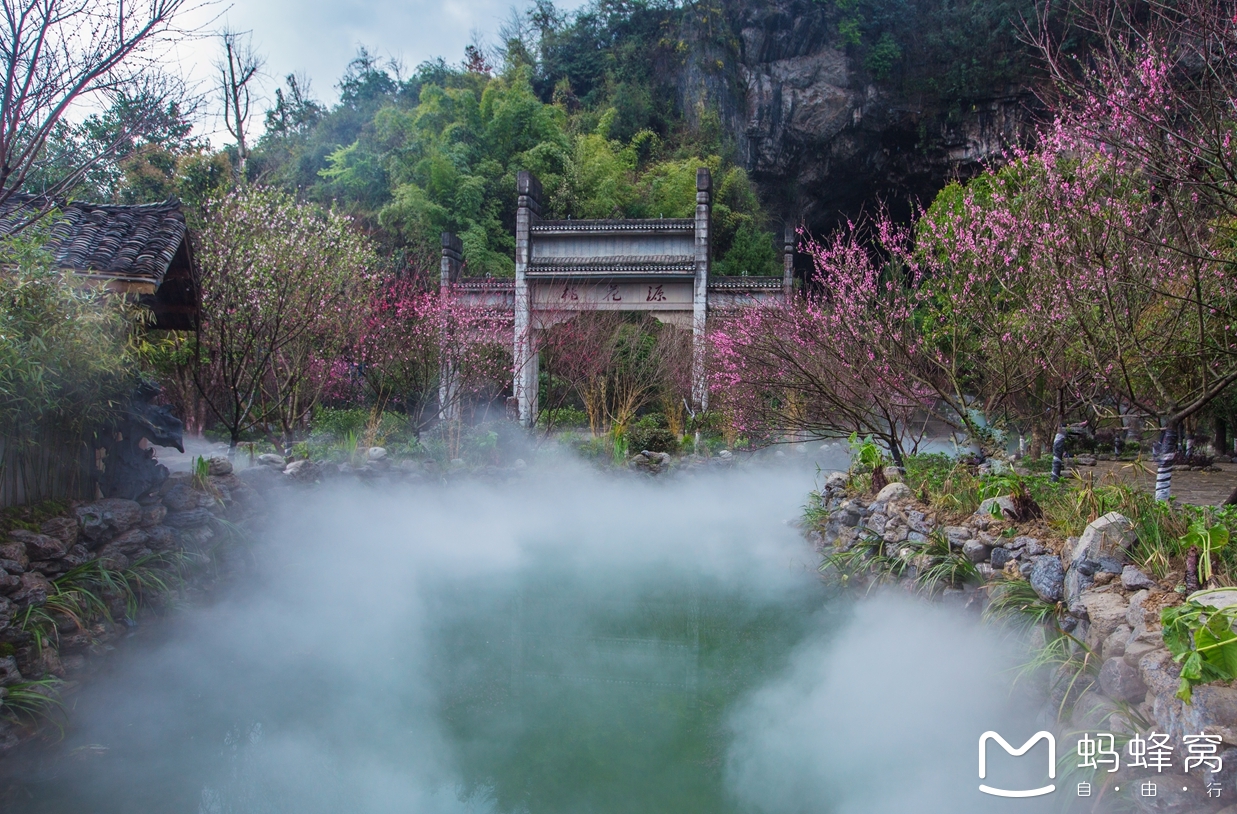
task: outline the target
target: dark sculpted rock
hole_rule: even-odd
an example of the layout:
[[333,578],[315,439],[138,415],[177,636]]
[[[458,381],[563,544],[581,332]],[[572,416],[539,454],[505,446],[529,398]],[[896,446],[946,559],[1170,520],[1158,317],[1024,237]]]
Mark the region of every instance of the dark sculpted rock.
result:
[[160,391],[158,385],[143,381],[134,391],[122,417],[111,431],[101,434],[106,452],[103,476],[99,480],[99,487],[105,496],[134,499],[159,487],[168,478],[168,469],[155,460],[153,448],[142,448],[143,439],[156,446],[173,447],[183,452],[183,423],[171,413],[171,408],[153,404]]

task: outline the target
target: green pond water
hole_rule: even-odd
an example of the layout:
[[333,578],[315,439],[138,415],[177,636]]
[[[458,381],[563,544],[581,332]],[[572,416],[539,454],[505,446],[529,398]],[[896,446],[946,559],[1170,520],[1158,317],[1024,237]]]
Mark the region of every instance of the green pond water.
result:
[[[785,486],[752,479],[739,488],[720,482],[677,491],[589,482],[520,491],[449,489],[423,497],[363,495],[329,505],[295,505],[256,550],[257,572],[208,607],[189,608],[122,643],[104,671],[73,696],[63,741],[27,748],[0,762],[0,808],[12,814],[230,814],[342,812],[747,812],[726,784],[731,713],[748,693],[785,670],[790,653],[811,632],[829,628],[830,609],[810,567],[810,551],[782,521],[795,514],[800,496]],[[627,507],[615,523],[615,500]]]

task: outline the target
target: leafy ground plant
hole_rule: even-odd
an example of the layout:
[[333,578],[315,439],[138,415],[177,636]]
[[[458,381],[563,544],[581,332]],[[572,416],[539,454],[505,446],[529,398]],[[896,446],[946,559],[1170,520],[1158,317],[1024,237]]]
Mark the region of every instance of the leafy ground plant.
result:
[[1232,629],[1237,617],[1237,606],[1217,608],[1192,600],[1180,605],[1166,608],[1161,611],[1164,641],[1176,662],[1182,665],[1180,682],[1177,697],[1187,703],[1191,702],[1193,688],[1197,685],[1219,680],[1229,681],[1237,679],[1237,636]]
[[55,720],[55,714],[64,710],[63,704],[57,698],[59,688],[63,683],[60,679],[52,677],[14,684],[0,690],[0,716],[19,724],[35,724],[42,720]]

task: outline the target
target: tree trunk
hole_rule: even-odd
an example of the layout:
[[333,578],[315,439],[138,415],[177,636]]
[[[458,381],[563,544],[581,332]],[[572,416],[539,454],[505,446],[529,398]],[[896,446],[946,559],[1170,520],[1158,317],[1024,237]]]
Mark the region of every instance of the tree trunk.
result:
[[903,452],[900,443],[896,437],[889,438],[889,448],[891,457],[895,466],[905,471],[905,464]]
[[1167,423],[1164,433],[1159,458],[1155,489],[1155,501],[1168,501],[1171,495],[1171,489],[1172,467],[1175,461],[1178,432],[1178,422],[1174,420]]
[[1217,455],[1228,455],[1228,430],[1227,423],[1224,417],[1217,415],[1214,420],[1214,433],[1213,446]]
[[1038,461],[1042,457],[1044,445],[1044,434],[1042,429],[1037,426],[1033,426],[1031,432],[1031,439],[1028,451],[1028,457],[1032,460]]

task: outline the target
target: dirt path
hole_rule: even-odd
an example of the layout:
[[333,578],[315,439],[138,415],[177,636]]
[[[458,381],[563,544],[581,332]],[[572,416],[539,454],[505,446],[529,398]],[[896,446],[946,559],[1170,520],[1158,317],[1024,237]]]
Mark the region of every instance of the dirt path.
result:
[[[1215,472],[1189,471],[1174,472],[1172,480],[1172,494],[1179,501],[1196,505],[1218,505],[1224,502],[1237,485],[1237,464],[1217,464],[1221,471]],[[1155,474],[1153,465],[1143,464],[1143,471],[1133,465],[1119,462],[1101,461],[1094,467],[1078,467],[1074,470],[1084,478],[1094,477],[1097,483],[1126,482],[1150,492],[1154,489]]]

